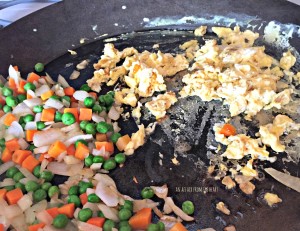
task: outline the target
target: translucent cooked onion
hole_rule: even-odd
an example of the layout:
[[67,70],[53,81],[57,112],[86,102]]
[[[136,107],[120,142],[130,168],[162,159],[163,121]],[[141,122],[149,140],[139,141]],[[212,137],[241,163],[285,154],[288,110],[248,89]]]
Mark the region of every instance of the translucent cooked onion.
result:
[[16,121],[13,121],[9,127],[6,132],[7,135],[12,136],[16,138],[25,138],[25,134],[23,129],[21,125]]
[[157,202],[152,201],[154,200],[148,199],[144,199],[142,200],[134,200],[133,203],[133,211],[136,212],[144,208],[154,208],[158,206],[160,204]]
[[77,222],[79,230],[82,231],[102,231],[103,229],[94,225],[89,224],[89,223],[79,221]]
[[75,91],[73,95],[74,98],[79,101],[84,101],[84,99],[90,96],[88,92],[81,90],[77,90],[79,91]]
[[54,98],[49,98],[45,103],[46,108],[54,108],[58,110],[62,109],[64,106],[64,104],[58,100],[52,99]]
[[113,120],[118,120],[120,117],[120,112],[116,110],[117,109],[113,106],[112,106],[109,111],[108,113],[108,117]]
[[27,99],[22,102],[28,107],[32,109],[34,106],[42,105],[42,99],[40,98],[35,98],[31,99]]
[[92,116],[92,120],[97,123],[102,122],[106,121],[105,120],[104,118],[95,113],[93,113]]
[[193,221],[194,219],[194,218],[190,216],[183,212],[180,208],[176,206],[172,198],[171,197],[167,197],[166,199],[165,197],[165,203],[167,203],[172,209],[175,214],[185,221]]
[[66,141],[65,140],[65,145],[68,146],[71,144],[75,143],[78,140],[91,140],[93,139],[93,135],[89,134],[84,134],[80,135],[74,136],[70,138]]
[[74,80],[78,78],[80,76],[80,72],[76,70],[74,70],[71,74],[69,78],[70,80]]
[[20,200],[19,199],[17,203],[22,210],[23,211],[28,210],[26,209],[31,208],[29,207],[33,204],[32,199],[29,195],[25,194],[27,195],[23,195],[23,196]]
[[54,174],[68,176],[72,176],[78,174],[83,168],[83,162],[82,162],[78,164],[67,165],[66,163],[60,162],[62,163],[54,162],[50,162],[46,168]]
[[34,154],[45,153],[49,150],[50,146],[42,146],[37,148],[36,148],[33,150]]
[[21,138],[18,140],[18,142],[22,150],[23,149],[24,150],[28,148],[29,144],[27,143],[25,139]]
[[35,121],[29,121],[31,122],[27,122],[25,126],[25,130],[37,130],[37,122]]
[[52,78],[47,72],[45,78],[48,83],[53,85],[54,83],[55,85],[55,82]]
[[9,76],[10,77],[12,78],[17,86],[19,86],[19,82],[20,74],[17,70],[16,71],[12,65],[10,65],[8,70]]
[[50,92],[50,89],[48,85],[42,85],[42,86],[36,89],[35,91],[35,95],[39,97],[40,96],[44,93],[48,92],[49,90]]
[[29,179],[33,181],[38,181],[38,178],[34,176],[31,172],[24,168],[20,166],[17,166],[17,167],[24,176]]
[[4,164],[0,165],[0,175],[1,175],[6,172],[9,168],[15,165],[12,161],[8,161],[10,162],[2,163]]
[[152,190],[153,189],[156,196],[163,199],[167,197],[168,193],[168,188],[166,184],[160,187],[158,186],[151,186]]
[[70,87],[70,86],[66,80],[62,75],[59,75],[57,80],[59,84],[60,83],[64,88]]
[[36,216],[39,221],[44,223],[48,225],[52,224],[53,219],[51,215],[46,211],[44,210],[45,211],[41,211],[36,214]]
[[50,145],[56,141],[59,140],[64,140],[65,136],[65,135],[60,129],[50,128],[51,129],[36,132],[33,138],[33,144],[37,147],[45,146]]
[[119,222],[118,211],[117,209],[109,207],[106,205],[102,203],[100,203],[99,202],[98,207],[103,213],[105,218],[110,219],[116,222]]
[[5,212],[5,217],[9,219],[11,219],[20,215],[24,213],[23,212],[19,206],[15,204],[16,205],[10,205],[4,208]]
[[68,165],[77,164],[81,162],[82,161],[78,159],[73,156],[69,155],[66,155],[64,158],[64,162]]
[[15,184],[15,181],[11,178],[7,178],[5,179],[1,182],[0,183],[0,188],[7,186],[10,186]]

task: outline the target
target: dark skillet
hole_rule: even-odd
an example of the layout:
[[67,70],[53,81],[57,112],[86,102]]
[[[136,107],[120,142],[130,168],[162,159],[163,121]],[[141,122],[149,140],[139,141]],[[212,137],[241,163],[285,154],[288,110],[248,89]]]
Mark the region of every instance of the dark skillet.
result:
[[[55,78],[58,73],[68,77],[77,63],[86,58],[91,59],[91,64],[82,72],[79,79],[70,83],[76,87],[84,83],[86,79],[91,77],[93,72],[92,63],[100,57],[103,46],[103,38],[93,39],[98,36],[107,33],[109,37],[126,32],[139,31],[145,31],[114,42],[117,48],[121,49],[128,46],[136,46],[139,50],[152,49],[152,45],[156,43],[163,43],[160,48],[164,52],[172,52],[183,42],[194,37],[189,32],[153,31],[145,30],[143,18],[151,18],[161,16],[180,16],[195,15],[201,17],[208,17],[214,15],[222,15],[226,16],[234,13],[238,20],[243,18],[242,13],[258,17],[260,21],[276,20],[285,23],[300,24],[299,12],[300,7],[284,1],[178,1],[109,1],[85,1],[73,0],[59,3],[37,12],[0,31],[0,73],[6,75],[9,64],[18,65],[24,73],[31,71],[34,64],[38,61],[48,63],[46,70]],[[110,174],[116,181],[121,192],[137,198],[141,189],[147,185],[168,183],[170,193],[178,204],[188,199],[195,202],[196,210],[195,215],[196,223],[189,225],[189,230],[211,227],[221,231],[227,224],[234,224],[238,230],[279,230],[296,231],[300,230],[300,195],[284,186],[267,176],[266,180],[256,182],[257,189],[252,197],[246,197],[238,189],[235,193],[226,191],[222,185],[205,177],[205,168],[200,164],[198,168],[193,164],[200,159],[203,163],[208,164],[205,146],[211,130],[211,123],[209,119],[197,143],[189,153],[189,158],[178,157],[181,165],[175,166],[169,161],[173,155],[174,147],[174,142],[166,133],[164,129],[159,126],[146,145],[139,149],[134,156],[128,159],[124,168],[115,170]],[[175,115],[170,114],[171,121],[177,121],[193,126],[195,131],[199,128],[208,108],[208,104],[204,104],[194,97],[181,102],[182,107],[186,104],[194,104],[200,108],[195,111],[185,112],[192,117],[196,115],[196,123],[192,124],[187,120]],[[284,200],[277,208],[270,208],[260,201],[261,194],[274,186],[273,190]],[[233,215],[226,216],[216,212],[213,204],[220,200],[228,204]],[[166,26],[159,29],[171,29],[188,30],[197,27],[192,21],[191,24]],[[132,132],[137,129],[135,123],[131,120],[122,125],[126,132]],[[296,176],[300,167],[290,163],[287,168]],[[293,39],[290,43],[300,51],[300,39]],[[159,152],[164,154],[163,166],[158,166]],[[67,49],[77,49],[77,57],[66,53]],[[268,47],[268,52],[277,56],[281,51]],[[80,38],[88,38],[87,45],[82,46],[79,42]],[[283,167],[280,161],[271,166],[278,169]],[[218,119],[214,115],[216,108],[211,111],[211,120]],[[135,175],[140,184],[134,184],[132,180]],[[165,141],[162,146],[157,144],[157,140]],[[92,29],[93,25],[97,25],[96,33]],[[65,64],[74,63],[66,69]],[[213,192],[203,193],[207,188]],[[183,192],[190,189],[194,192]],[[63,180],[58,177],[57,182]],[[126,10],[121,8],[126,5]],[[171,123],[170,128],[175,125]],[[197,139],[197,136],[190,140]],[[113,25],[118,22],[118,26]]]

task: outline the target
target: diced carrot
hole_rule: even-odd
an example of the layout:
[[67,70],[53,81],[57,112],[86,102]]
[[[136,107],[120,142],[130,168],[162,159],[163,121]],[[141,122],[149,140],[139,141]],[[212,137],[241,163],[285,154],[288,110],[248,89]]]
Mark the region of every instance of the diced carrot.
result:
[[75,153],[76,149],[75,151],[75,146],[76,145],[72,144],[68,146],[67,149],[67,154],[69,155],[73,155],[74,157]]
[[25,90],[24,87],[27,82],[24,80],[20,80],[19,85],[17,89],[17,91],[19,94],[23,94],[27,92]]
[[101,217],[94,217],[90,218],[87,222],[89,224],[102,228],[105,221],[105,218]]
[[83,143],[79,142],[75,152],[75,156],[77,159],[84,160],[89,154],[89,148],[85,145]]
[[96,136],[96,140],[100,142],[107,141],[107,137],[106,134],[101,133],[97,133]]
[[224,124],[222,128],[219,133],[222,134],[227,137],[232,136],[236,134],[236,130],[234,126],[230,124]]
[[10,77],[8,80],[8,85],[11,89],[16,90],[17,86],[14,79]]
[[79,119],[81,121],[86,120],[88,121],[92,119],[92,109],[88,108],[80,108],[80,112]]
[[52,90],[50,90],[46,92],[41,95],[41,99],[44,100],[46,100],[50,98],[54,93]]
[[61,141],[57,141],[51,145],[48,151],[48,155],[54,158],[57,158],[59,155],[67,150],[67,148],[64,143],[61,142]]
[[54,208],[50,208],[45,211],[53,218],[55,218],[58,214],[59,216],[58,208],[56,207],[52,207]]
[[45,225],[45,223],[39,223],[37,224],[36,224],[28,226],[28,231],[38,231],[38,230],[43,228]]
[[89,92],[89,94],[92,98],[97,99],[97,93],[93,92]]
[[29,73],[27,77],[27,81],[33,83],[33,82],[37,82],[40,78],[40,76],[33,72]]
[[6,195],[7,191],[4,187],[3,189],[0,189],[0,201],[2,199],[6,200]]
[[149,225],[151,222],[151,215],[152,217],[151,210],[152,212],[151,208],[144,208],[140,210],[134,215],[128,221],[132,229],[145,230],[146,230]]
[[96,149],[100,150],[102,147],[105,147],[105,151],[107,151],[111,153],[115,152],[114,151],[114,146],[113,142],[110,142],[105,141],[101,142],[95,142]]
[[41,117],[41,121],[46,122],[54,121],[55,115],[56,110],[53,108],[46,108],[48,109],[43,109]]
[[22,190],[19,188],[15,188],[17,189],[14,189],[6,193],[7,202],[11,205],[14,204],[16,204],[23,196]]
[[31,155],[27,157],[22,163],[22,167],[27,169],[28,171],[33,172],[34,168],[40,164],[39,160],[38,160]]
[[3,150],[2,154],[1,159],[3,162],[7,162],[12,160],[12,153],[7,147]]
[[32,99],[34,97],[32,95],[27,92],[26,95],[27,100],[28,99]]
[[14,139],[9,140],[5,142],[5,145],[7,149],[11,152],[12,152],[21,148],[18,141],[18,138],[14,138]]
[[17,164],[21,165],[24,160],[29,156],[33,153],[32,152],[28,150],[17,150],[13,153],[12,157],[12,161],[16,163]]
[[119,151],[123,151],[128,143],[132,140],[131,139],[128,134],[125,135],[119,138],[117,142],[116,141],[116,145]]
[[64,111],[64,113],[67,113],[68,112],[73,114],[77,122],[79,121],[78,109],[76,108],[65,108]]
[[44,156],[49,154],[47,153],[42,153],[39,158],[38,160],[41,162],[45,159],[46,159],[50,162],[54,161],[54,158],[50,157],[45,158],[47,157]]
[[5,231],[4,226],[3,224],[0,224],[0,231]]
[[12,123],[13,122],[17,120],[16,116],[11,113],[8,113],[5,118],[3,122],[5,124],[3,125],[10,126]]
[[73,95],[75,91],[76,90],[72,87],[68,87],[64,88],[64,91],[65,95],[69,96],[73,96]]
[[172,227],[170,230],[171,231],[187,231],[187,229],[181,224],[183,223],[178,223],[180,222],[177,223],[173,226]]
[[33,138],[34,134],[39,130],[26,130],[26,139],[28,142],[33,141]]
[[79,196],[82,206],[83,205],[84,205],[88,202],[88,198],[87,193],[84,193]]
[[75,209],[75,205],[74,203],[70,203],[68,204],[61,206],[63,207],[58,208],[58,212],[61,214],[63,214],[67,216],[68,218],[72,218],[74,214]]

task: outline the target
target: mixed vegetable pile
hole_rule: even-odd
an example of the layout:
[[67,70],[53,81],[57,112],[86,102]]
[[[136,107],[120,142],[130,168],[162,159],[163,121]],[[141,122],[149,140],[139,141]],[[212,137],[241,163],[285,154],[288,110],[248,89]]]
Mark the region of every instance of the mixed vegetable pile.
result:
[[[167,197],[167,187],[146,187],[141,192],[142,200],[135,200],[118,192],[115,182],[106,174],[118,166],[123,166],[126,160],[126,155],[122,152],[131,140],[129,134],[121,133],[117,122],[122,112],[122,108],[115,104],[113,91],[100,95],[92,91],[87,84],[82,85],[80,89],[76,90],[68,84],[63,77],[59,75],[57,84],[49,75],[42,76],[44,65],[38,62],[35,67],[35,72],[29,73],[27,79],[22,79],[17,67],[10,66],[8,81],[0,84],[0,139],[1,157],[0,174],[5,175],[5,179],[0,182],[0,230],[15,229],[13,230],[46,231],[59,229],[68,230],[119,230],[123,231],[132,230],[141,230],[158,231],[169,230],[173,231],[186,230],[181,223],[182,220],[194,220],[189,215],[194,214],[194,206],[191,201],[187,201],[182,204],[182,210],[175,205],[170,197]],[[163,221],[162,214],[157,208],[158,204],[150,199],[156,196],[165,199],[168,209],[183,219],[166,217]],[[52,183],[55,175],[69,176],[67,181],[59,185]],[[151,224],[153,215],[152,211],[159,215],[160,221]],[[165,196],[160,196],[163,191]]]

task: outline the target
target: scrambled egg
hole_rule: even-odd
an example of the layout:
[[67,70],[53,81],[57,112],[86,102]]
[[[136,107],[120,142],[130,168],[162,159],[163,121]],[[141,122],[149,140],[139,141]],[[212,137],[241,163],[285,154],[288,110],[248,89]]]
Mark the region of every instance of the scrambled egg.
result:
[[165,116],[166,112],[166,110],[170,108],[171,106],[172,105],[178,101],[174,92],[166,92],[165,94],[161,94],[156,97],[153,98],[152,101],[146,103],[145,105],[149,110],[156,118],[157,119],[163,118]]
[[197,28],[196,28],[194,32],[195,36],[200,36],[200,37],[205,35],[206,34],[207,26],[201,26]]
[[223,183],[226,187],[226,189],[231,189],[235,187],[236,185],[236,184],[232,179],[230,176],[225,176],[222,180],[222,185]]
[[239,187],[244,193],[249,195],[252,194],[255,189],[255,185],[254,184],[250,182],[245,182],[247,183],[243,183],[239,184]]
[[224,203],[225,202],[218,202],[216,205],[216,209],[220,211],[226,215],[230,215],[230,211]]
[[282,199],[278,197],[278,195],[271,193],[266,193],[264,196],[264,198],[267,203],[270,207],[277,203],[283,202],[282,201]]
[[293,56],[290,51],[283,53],[283,57],[280,60],[280,67],[285,70],[289,70],[296,62],[296,57]]
[[133,133],[131,137],[131,141],[127,144],[124,150],[124,153],[127,155],[132,155],[137,148],[143,145],[144,145],[145,141],[145,130],[144,125],[139,125],[138,128],[139,130],[135,133]]

